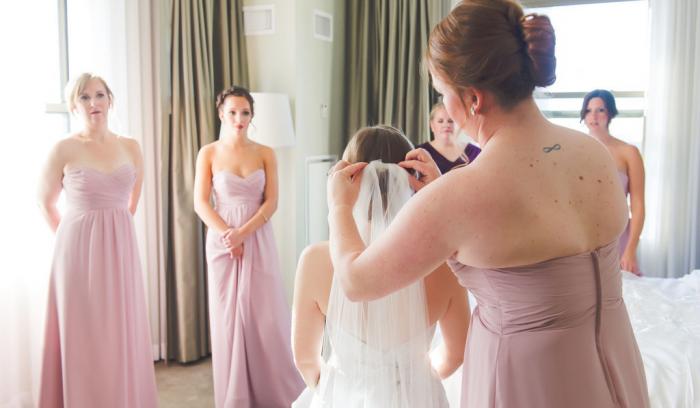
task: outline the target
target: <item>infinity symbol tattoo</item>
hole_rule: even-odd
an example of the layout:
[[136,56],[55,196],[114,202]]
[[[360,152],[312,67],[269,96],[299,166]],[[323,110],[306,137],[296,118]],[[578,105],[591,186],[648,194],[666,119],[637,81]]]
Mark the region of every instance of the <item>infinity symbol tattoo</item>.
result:
[[543,149],[544,153],[549,153],[553,151],[557,151],[561,150],[561,146],[558,144],[556,144],[550,147],[544,147]]

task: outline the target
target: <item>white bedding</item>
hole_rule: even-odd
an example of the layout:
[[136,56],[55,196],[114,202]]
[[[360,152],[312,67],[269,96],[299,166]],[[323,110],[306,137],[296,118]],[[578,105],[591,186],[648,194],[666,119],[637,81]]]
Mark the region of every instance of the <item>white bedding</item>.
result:
[[623,271],[623,295],[643,360],[652,408],[700,408],[700,269],[679,279],[641,278]]

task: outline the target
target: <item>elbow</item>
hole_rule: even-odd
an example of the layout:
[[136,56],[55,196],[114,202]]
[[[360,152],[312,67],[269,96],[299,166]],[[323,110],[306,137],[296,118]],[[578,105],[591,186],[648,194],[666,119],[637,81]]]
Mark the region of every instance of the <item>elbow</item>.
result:
[[269,200],[267,201],[267,205],[269,212],[268,218],[271,218],[274,213],[276,213],[276,212],[278,208],[278,200],[276,199],[272,199],[274,200]]
[[459,353],[455,352],[450,354],[448,350],[448,354],[445,356],[445,360],[443,361],[442,370],[440,370],[440,375],[441,379],[445,379],[451,375],[463,364],[464,360],[463,353]]
[[195,199],[194,202],[194,210],[197,215],[201,218],[202,218],[203,209],[203,205],[201,202],[201,200]]
[[302,372],[305,369],[309,367],[310,363],[308,358],[302,358],[295,350],[293,353],[293,360],[294,364],[298,371]]
[[50,213],[53,204],[47,200],[42,198],[39,198],[36,203],[41,213],[45,215]]
[[355,302],[371,301],[380,298],[381,296],[377,294],[372,286],[370,285],[363,284],[361,280],[356,277],[345,275],[341,280],[341,285],[346,296],[350,301]]

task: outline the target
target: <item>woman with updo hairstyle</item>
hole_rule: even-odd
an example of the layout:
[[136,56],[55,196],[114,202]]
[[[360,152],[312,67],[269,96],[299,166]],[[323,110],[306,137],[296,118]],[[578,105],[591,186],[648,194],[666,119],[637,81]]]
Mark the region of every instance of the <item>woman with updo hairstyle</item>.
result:
[[532,95],[534,88],[550,85],[555,81],[554,30],[546,15],[524,15],[519,3],[507,0],[463,0],[434,28],[430,36],[426,62],[437,91],[441,93],[449,116],[483,148],[478,160],[439,177],[436,166],[424,149],[413,150],[400,165],[418,170],[420,177],[411,182],[419,192],[404,206],[382,236],[365,246],[352,219],[352,205],[357,199],[364,163],[338,162],[328,181],[330,250],[333,267],[348,297],[358,301],[380,298],[425,276],[447,259],[462,285],[474,294],[478,306],[473,310],[462,374],[462,407],[649,407],[644,370],[621,291],[618,241],[627,221],[627,210],[615,163],[603,145],[584,134],[549,122],[540,112]]
[[630,219],[619,241],[620,261],[621,268],[637,275],[641,274],[637,260],[636,253],[645,218],[644,186],[645,174],[642,157],[637,147],[614,137],[610,134],[609,125],[618,112],[613,94],[608,90],[596,89],[585,95],[580,114],[580,120],[584,122],[589,131],[589,135],[604,145],[613,157],[622,186],[625,197],[630,196]]
[[214,395],[216,408],[288,407],[303,389],[303,382],[293,365],[290,341],[290,314],[283,287],[276,244],[270,220],[277,208],[278,196],[278,180],[276,158],[272,148],[255,142],[248,137],[248,130],[255,112],[254,99],[246,88],[234,85],[222,91],[216,98],[216,106],[221,124],[218,140],[203,146],[198,153],[194,184],[194,210],[208,228],[206,236],[206,252]]

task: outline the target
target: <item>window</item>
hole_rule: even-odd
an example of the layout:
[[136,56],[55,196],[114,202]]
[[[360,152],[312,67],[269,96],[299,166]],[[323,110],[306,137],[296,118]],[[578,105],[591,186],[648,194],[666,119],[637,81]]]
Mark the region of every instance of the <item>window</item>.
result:
[[35,382],[39,375],[48,279],[53,248],[53,236],[37,209],[36,200],[39,175],[49,150],[59,138],[63,137],[68,127],[66,113],[46,113],[61,108],[63,86],[59,61],[61,53],[58,39],[60,7],[59,1],[42,2],[39,8],[35,2],[3,2],[0,6],[0,33],[3,61],[0,65],[0,87],[3,91],[0,106],[4,118],[0,121],[0,132],[3,136],[0,152],[0,179],[4,197],[0,214],[0,241],[3,245],[0,267],[4,272],[0,277],[0,320],[7,335],[0,336],[0,359],[3,363],[3,383],[0,389],[0,406],[33,406]]
[[[579,122],[579,113],[584,95],[594,89],[609,89],[615,94],[619,115],[611,124],[610,131],[615,136],[642,149],[644,130],[645,93],[649,62],[648,41],[648,3],[642,0],[559,6],[526,9],[526,13],[542,13],[550,17],[556,33],[557,81],[547,89],[538,89],[535,93],[536,102],[545,115],[554,122],[574,129],[586,132],[585,126]],[[527,4],[537,3],[532,0]]]

